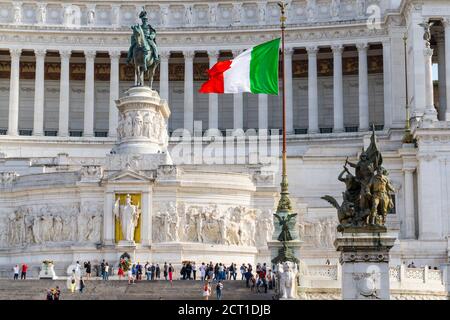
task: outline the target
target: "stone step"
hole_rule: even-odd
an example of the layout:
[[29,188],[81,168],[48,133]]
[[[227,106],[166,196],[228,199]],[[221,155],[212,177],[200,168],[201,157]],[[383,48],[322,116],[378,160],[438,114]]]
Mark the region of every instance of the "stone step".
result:
[[[87,280],[85,289],[83,293],[76,292],[71,293],[67,286],[67,280],[0,280],[0,299],[9,300],[44,300],[46,295],[46,289],[58,286],[61,288],[61,300],[199,300],[203,299],[202,294],[202,282],[190,280],[174,280],[172,286],[169,281],[162,280],[158,281],[151,281],[143,280],[133,284],[128,284],[127,280],[112,280],[108,281],[96,280]],[[245,281],[235,280],[224,281],[223,300],[271,300],[273,292],[269,290],[268,294],[252,292],[245,286]],[[215,300],[215,286],[213,282],[212,289],[211,300]]]

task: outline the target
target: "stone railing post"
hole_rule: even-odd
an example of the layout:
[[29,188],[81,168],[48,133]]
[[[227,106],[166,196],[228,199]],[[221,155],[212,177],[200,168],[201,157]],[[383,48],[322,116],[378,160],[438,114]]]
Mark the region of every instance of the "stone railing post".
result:
[[426,283],[428,278],[428,270],[429,270],[427,265],[424,266],[423,275],[423,282]]

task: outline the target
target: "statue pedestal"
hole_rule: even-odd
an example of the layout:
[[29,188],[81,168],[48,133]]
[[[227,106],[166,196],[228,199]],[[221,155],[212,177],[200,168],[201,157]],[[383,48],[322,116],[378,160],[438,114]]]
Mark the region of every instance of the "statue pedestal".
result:
[[56,280],[57,278],[54,268],[54,265],[52,264],[47,264],[43,263],[39,274],[39,279],[49,279]]
[[[283,246],[281,242],[277,240],[270,240],[272,241],[268,241],[267,245],[270,252],[270,254],[271,260],[278,256],[279,252],[279,251]],[[303,243],[303,241],[299,240],[293,240],[288,242],[289,247],[297,259],[300,260],[300,250]]]
[[341,252],[340,260],[342,273],[341,295],[343,300],[366,300],[379,299],[390,300],[389,267],[389,251],[394,245],[396,238],[385,233],[344,233],[338,236],[334,243],[337,251]]
[[166,101],[160,98],[158,92],[148,87],[141,86],[139,87],[132,87],[125,92],[124,96],[119,98],[116,103],[119,113],[119,120],[117,132],[118,138],[118,143],[111,152],[118,154],[164,154],[169,157],[167,149],[168,143],[168,138],[167,121],[170,115],[170,110]]
[[137,245],[136,245],[135,241],[120,240],[117,244],[117,247],[124,248],[136,248]]

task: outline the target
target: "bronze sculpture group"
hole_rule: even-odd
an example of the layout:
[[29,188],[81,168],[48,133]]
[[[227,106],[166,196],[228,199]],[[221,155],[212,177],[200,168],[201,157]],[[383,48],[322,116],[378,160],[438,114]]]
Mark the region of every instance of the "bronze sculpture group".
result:
[[[351,163],[347,159],[338,179],[346,185],[346,190],[343,194],[343,201],[341,206],[334,197],[327,195],[321,198],[331,203],[337,210],[339,222],[338,231],[342,232],[349,231],[363,231],[369,229],[373,231],[386,232],[385,224],[387,215],[394,206],[391,195],[395,191],[389,180],[387,171],[382,165],[383,161],[382,156],[378,149],[376,142],[375,132],[373,131],[371,139],[371,143],[367,150],[361,153],[358,163]],[[355,175],[351,173],[347,166],[355,169]]]

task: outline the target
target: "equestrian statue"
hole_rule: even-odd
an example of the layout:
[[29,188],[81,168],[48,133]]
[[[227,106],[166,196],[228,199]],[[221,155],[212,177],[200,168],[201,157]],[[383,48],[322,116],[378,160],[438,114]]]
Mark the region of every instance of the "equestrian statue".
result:
[[147,13],[144,8],[139,15],[142,22],[141,26],[138,24],[131,26],[133,33],[131,37],[131,45],[128,51],[127,63],[133,63],[136,77],[135,86],[144,86],[144,76],[148,74],[150,82],[149,88],[152,88],[154,73],[160,61],[160,58],[156,42],[156,31],[148,22]]

